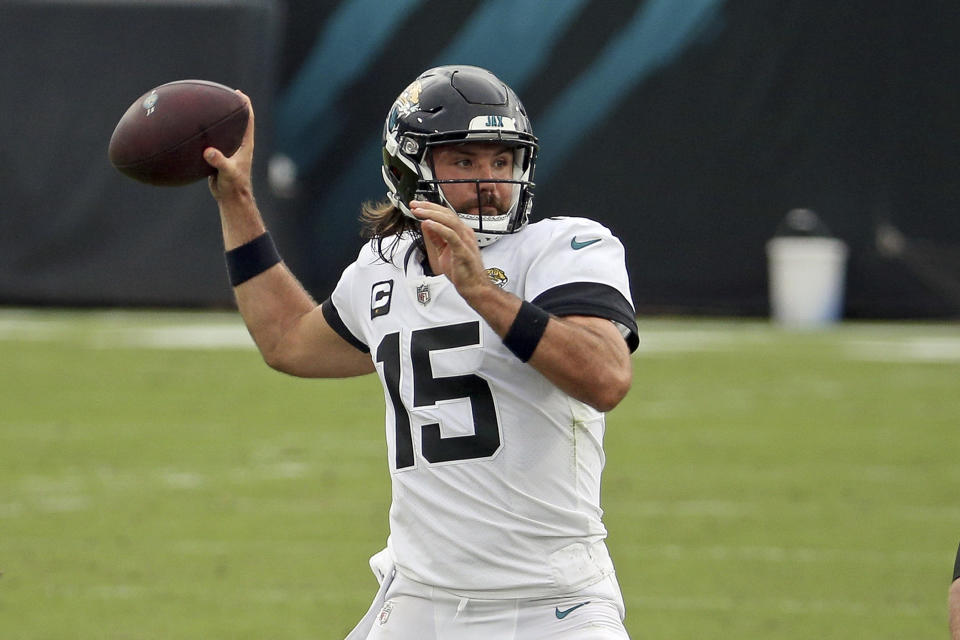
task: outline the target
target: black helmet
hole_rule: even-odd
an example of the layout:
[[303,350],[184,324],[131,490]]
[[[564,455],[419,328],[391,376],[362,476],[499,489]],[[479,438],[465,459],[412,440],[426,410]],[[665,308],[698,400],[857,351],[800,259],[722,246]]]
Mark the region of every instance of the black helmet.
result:
[[[394,103],[384,124],[382,173],[388,189],[387,197],[403,214],[413,217],[407,204],[414,199],[429,200],[450,206],[439,185],[453,181],[436,181],[429,149],[438,145],[471,142],[494,142],[515,147],[513,179],[493,181],[512,183],[514,187],[509,209],[502,215],[474,215],[456,212],[475,232],[480,246],[492,243],[501,235],[518,231],[528,222],[533,198],[533,178],[538,146],[525,110],[514,91],[486,69],[470,66],[442,66],[425,71],[403,91]],[[476,180],[477,184],[492,180]]]

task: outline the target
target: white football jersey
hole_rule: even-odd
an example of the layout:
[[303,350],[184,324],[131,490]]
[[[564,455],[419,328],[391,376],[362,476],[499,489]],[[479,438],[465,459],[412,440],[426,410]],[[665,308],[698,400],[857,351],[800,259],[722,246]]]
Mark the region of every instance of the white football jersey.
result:
[[[384,388],[386,404],[386,434],[392,485],[389,546],[399,572],[411,579],[471,597],[538,597],[570,592],[603,578],[613,570],[603,541],[607,533],[601,520],[600,483],[603,466],[604,414],[560,391],[528,364],[515,357],[444,276],[427,275],[410,240],[403,239],[392,263],[385,263],[368,243],[345,272],[323,310],[328,322],[347,340],[370,353]],[[490,278],[501,287],[555,315],[587,315],[605,317],[617,323],[633,351],[638,341],[622,244],[605,226],[583,218],[556,218],[539,221],[484,248],[481,253]]]

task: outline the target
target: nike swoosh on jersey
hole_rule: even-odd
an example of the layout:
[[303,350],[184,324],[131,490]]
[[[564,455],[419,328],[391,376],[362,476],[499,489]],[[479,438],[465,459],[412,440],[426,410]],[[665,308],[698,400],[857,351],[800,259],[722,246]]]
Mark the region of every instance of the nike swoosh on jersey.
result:
[[591,245],[599,242],[603,239],[597,238],[585,241],[578,241],[575,235],[571,240],[570,246],[574,250],[579,250]]
[[569,614],[575,610],[586,605],[590,603],[588,600],[587,602],[583,602],[564,610],[560,610],[558,606],[555,610],[555,614],[557,619],[563,619]]

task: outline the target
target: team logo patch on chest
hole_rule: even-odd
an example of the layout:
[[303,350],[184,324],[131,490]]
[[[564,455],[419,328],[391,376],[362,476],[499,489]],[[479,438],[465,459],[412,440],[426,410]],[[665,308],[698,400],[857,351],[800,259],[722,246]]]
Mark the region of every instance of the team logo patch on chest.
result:
[[486,268],[486,272],[491,281],[502,289],[508,281],[508,278],[502,269],[496,267]]

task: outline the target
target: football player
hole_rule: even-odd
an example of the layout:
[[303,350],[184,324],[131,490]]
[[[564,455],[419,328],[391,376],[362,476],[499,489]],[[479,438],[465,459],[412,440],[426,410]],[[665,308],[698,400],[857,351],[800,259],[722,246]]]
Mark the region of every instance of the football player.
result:
[[631,353],[639,342],[621,242],[606,227],[583,217],[557,217],[530,221],[538,146],[525,109],[513,91],[489,71],[471,66],[446,66],[425,71],[401,93],[389,111],[383,130],[383,174],[388,196],[382,204],[364,207],[364,228],[369,240],[324,303],[317,305],[286,268],[266,230],[252,194],[253,116],[240,151],[230,158],[211,148],[205,155],[218,172],[209,182],[221,214],[229,275],[241,313],[266,362],[278,370],[304,377],[341,377],[377,373],[383,386],[392,499],[388,547],[370,560],[381,590],[350,639],[624,639],[623,601],[605,539],[600,500],[605,414],[626,396],[632,381]]

